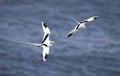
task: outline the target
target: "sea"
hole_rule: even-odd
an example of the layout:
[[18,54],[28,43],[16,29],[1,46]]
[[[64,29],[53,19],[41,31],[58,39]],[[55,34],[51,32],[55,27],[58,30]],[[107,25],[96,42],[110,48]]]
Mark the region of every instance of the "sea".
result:
[[[0,0],[0,76],[120,76],[120,0]],[[45,22],[46,24],[49,28],[51,32],[50,33],[50,40],[55,42],[55,45],[51,46],[50,49],[50,53],[46,62],[44,62],[42,58],[42,54],[43,48],[21,43],[15,42],[17,41],[37,43],[39,43],[42,41],[44,33],[41,24],[41,22]],[[74,34],[70,37],[66,37],[66,36],[77,24],[73,19],[78,20],[76,21],[81,21],[91,17],[93,16],[97,16],[99,17],[95,20],[86,24],[86,28],[82,29],[80,29]]]

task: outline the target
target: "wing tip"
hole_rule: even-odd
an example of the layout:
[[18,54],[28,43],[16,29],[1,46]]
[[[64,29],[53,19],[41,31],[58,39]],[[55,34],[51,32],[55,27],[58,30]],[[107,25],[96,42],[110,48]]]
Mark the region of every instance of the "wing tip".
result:
[[46,28],[47,26],[44,21],[43,23],[42,21],[42,25]]
[[44,23],[42,20],[42,25]]
[[66,36],[68,37],[72,36],[72,33],[71,33]]
[[42,60],[45,62],[48,60],[44,59]]
[[43,57],[43,61],[45,61],[46,63],[48,56],[48,54],[45,54],[45,57]]
[[98,17],[99,16],[94,16],[94,19],[97,19]]

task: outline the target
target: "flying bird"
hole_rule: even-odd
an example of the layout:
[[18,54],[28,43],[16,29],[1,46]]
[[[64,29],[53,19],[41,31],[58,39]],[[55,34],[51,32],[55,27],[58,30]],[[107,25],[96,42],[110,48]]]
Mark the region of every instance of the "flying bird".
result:
[[49,53],[49,46],[52,46],[54,43],[54,41],[50,41],[49,36],[50,38],[50,31],[48,27],[45,23],[46,22],[42,22],[42,26],[44,33],[43,39],[42,39],[41,43],[36,44],[38,43],[25,42],[17,41],[16,42],[28,44],[33,45],[40,47],[44,48],[43,49],[43,53],[42,51],[43,57],[43,61],[46,61],[48,57]]
[[71,36],[78,31],[78,29],[82,28],[86,28],[85,24],[89,22],[93,21],[98,18],[98,16],[94,16],[92,17],[91,17],[80,22],[72,18],[77,24],[74,29],[67,34],[67,37],[70,37]]
[[43,39],[41,43],[43,48],[43,59],[45,62],[49,54],[49,46],[52,46],[54,43],[54,41],[50,41],[49,36],[50,38],[50,31],[46,24],[43,22],[42,21],[42,26],[44,33]]

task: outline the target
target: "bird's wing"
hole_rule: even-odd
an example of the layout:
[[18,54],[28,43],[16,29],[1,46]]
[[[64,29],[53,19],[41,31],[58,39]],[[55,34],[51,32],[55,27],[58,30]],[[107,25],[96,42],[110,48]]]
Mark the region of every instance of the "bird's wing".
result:
[[38,46],[42,45],[40,44],[39,44],[28,42],[17,41],[13,41],[15,42],[27,44]]
[[85,23],[79,23],[81,24],[77,24],[74,29],[67,34],[67,37],[70,37],[71,36],[78,31],[79,28],[83,28],[82,29],[86,28]]
[[77,24],[74,29],[70,31],[67,35],[67,37],[69,37],[73,35],[78,29],[79,28],[79,24]]
[[73,35],[77,30],[74,30],[74,29],[66,35],[68,36],[66,37],[69,37]]
[[48,58],[49,50],[49,46],[43,46],[43,61],[47,61],[45,60]]
[[93,21],[96,19],[97,19],[98,16],[94,16],[92,17],[91,17],[82,21],[81,22],[81,23],[85,22],[85,23]]
[[50,31],[46,24],[43,22],[42,21],[42,26],[44,33],[43,39],[42,42],[43,44],[46,40],[46,42],[49,41]]

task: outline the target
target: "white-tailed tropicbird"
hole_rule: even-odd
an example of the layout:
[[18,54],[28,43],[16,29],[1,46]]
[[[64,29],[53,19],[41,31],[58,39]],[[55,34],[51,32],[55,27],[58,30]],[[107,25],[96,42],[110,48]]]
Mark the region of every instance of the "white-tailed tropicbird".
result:
[[50,41],[49,39],[50,35],[50,31],[46,24],[43,22],[42,21],[42,25],[44,33],[43,39],[41,43],[43,48],[43,59],[45,62],[47,58],[49,53],[49,46],[52,46],[54,43],[54,41]]
[[85,24],[94,20],[97,19],[98,16],[94,16],[92,17],[91,17],[80,22],[74,19],[73,19],[77,24],[74,29],[67,34],[67,38],[68,37],[72,36],[75,32],[77,32],[79,28],[86,28]]
[[49,54],[49,46],[51,46],[55,43],[54,42],[49,40],[50,35],[50,31],[46,24],[43,22],[42,21],[42,26],[44,33],[43,39],[41,43],[37,44],[36,43],[26,42],[16,41],[16,42],[28,44],[33,45],[40,47],[43,47],[43,61],[47,61],[46,60]]

